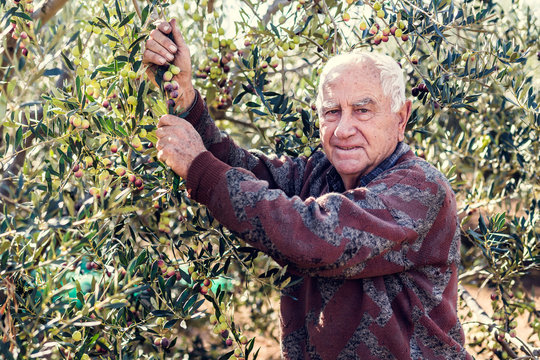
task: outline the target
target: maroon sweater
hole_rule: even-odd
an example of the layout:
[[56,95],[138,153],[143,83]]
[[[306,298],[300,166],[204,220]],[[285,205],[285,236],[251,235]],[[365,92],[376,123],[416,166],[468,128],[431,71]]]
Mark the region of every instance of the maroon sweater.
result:
[[456,312],[459,252],[459,231],[454,194],[443,175],[423,160],[415,156],[406,144],[400,143],[393,156],[353,190],[345,190],[339,176],[322,151],[318,151],[308,158],[267,157],[263,153],[241,149],[215,126],[200,95],[187,118],[200,134],[208,151],[201,154],[192,162],[186,182],[192,198],[205,205],[220,222],[253,246],[267,253],[291,273],[302,276],[302,281],[284,291],[281,298],[282,356],[288,359],[470,359],[464,348],[464,334]]

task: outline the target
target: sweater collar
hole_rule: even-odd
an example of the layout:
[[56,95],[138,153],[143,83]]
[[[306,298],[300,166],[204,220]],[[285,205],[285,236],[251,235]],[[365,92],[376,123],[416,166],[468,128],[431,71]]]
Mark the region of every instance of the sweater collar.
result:
[[[410,150],[410,148],[405,142],[399,142],[396,147],[393,153],[379,164],[377,167],[367,174],[361,177],[358,182],[357,187],[365,187],[373,180],[387,170],[393,167],[401,156]],[[326,176],[330,192],[344,192],[345,188],[342,180],[339,174],[333,166]]]

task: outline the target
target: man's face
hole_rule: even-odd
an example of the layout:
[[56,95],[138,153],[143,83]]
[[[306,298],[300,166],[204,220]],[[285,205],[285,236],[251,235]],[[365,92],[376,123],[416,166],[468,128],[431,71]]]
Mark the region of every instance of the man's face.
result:
[[370,172],[394,151],[398,142],[404,139],[404,131],[410,112],[410,100],[396,113],[391,113],[391,99],[383,94],[380,82],[380,73],[370,61],[362,64],[348,64],[334,70],[329,73],[322,88],[322,103],[320,125],[321,140],[325,153],[340,175],[347,189],[354,188],[360,177]]

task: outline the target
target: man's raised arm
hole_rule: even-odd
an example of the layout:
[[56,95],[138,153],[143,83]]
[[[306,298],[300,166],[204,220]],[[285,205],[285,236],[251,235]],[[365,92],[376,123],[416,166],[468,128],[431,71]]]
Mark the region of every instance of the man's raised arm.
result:
[[[183,120],[176,116],[166,115],[159,120],[157,133],[158,141],[156,145],[159,152],[158,157],[168,165],[180,176],[185,177],[192,161],[205,150],[210,151],[215,157],[228,165],[245,169],[253,173],[258,179],[267,181],[270,188],[279,188],[291,196],[299,192],[301,182],[307,159],[304,157],[293,159],[286,157],[279,158],[269,157],[260,152],[248,151],[236,145],[232,139],[215,125],[201,96],[193,87],[190,51],[173,18],[170,23],[163,21],[150,33],[143,56],[143,61],[148,67],[147,73],[151,81],[157,85],[155,78],[158,67],[170,64],[178,67],[180,71],[171,79],[178,84],[179,90],[175,108],[185,115]],[[169,38],[171,33],[174,41]],[[203,147],[198,143],[202,141]]]

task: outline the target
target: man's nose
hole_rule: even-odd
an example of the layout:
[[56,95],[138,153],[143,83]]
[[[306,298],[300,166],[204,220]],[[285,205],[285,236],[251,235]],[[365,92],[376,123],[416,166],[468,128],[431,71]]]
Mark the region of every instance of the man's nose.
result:
[[334,131],[334,136],[338,138],[347,138],[353,135],[356,131],[354,120],[350,111],[342,111],[341,117]]

